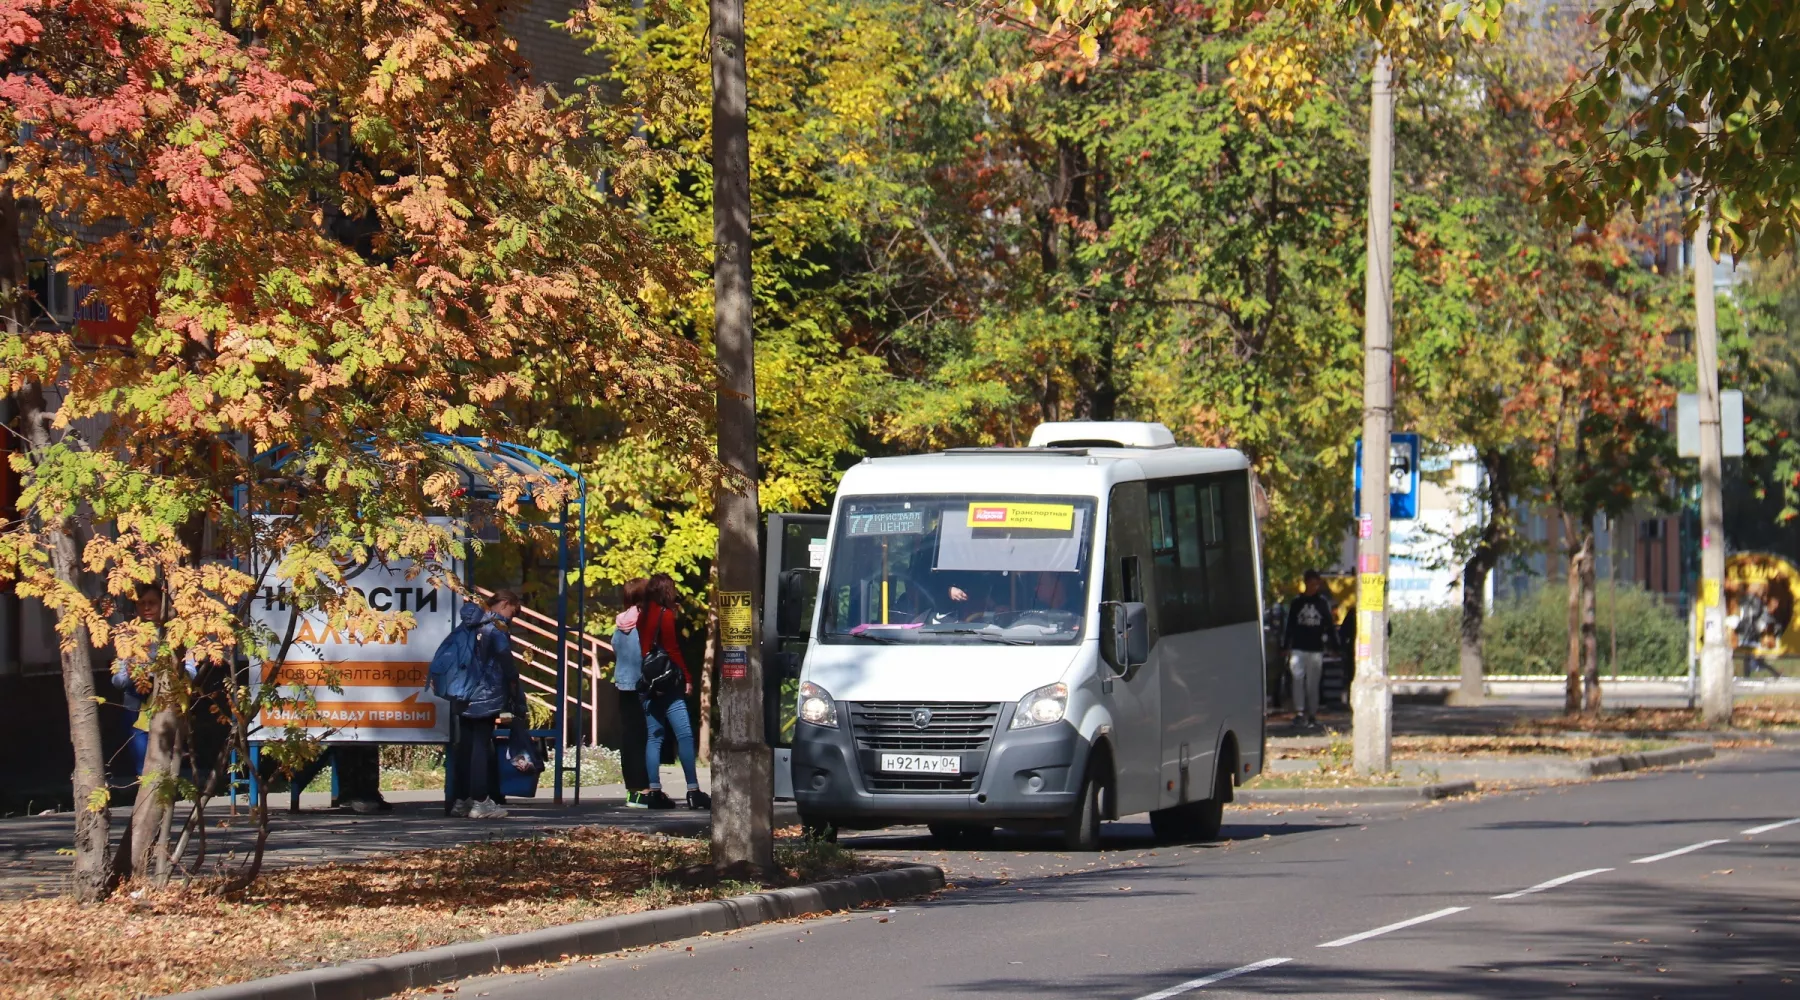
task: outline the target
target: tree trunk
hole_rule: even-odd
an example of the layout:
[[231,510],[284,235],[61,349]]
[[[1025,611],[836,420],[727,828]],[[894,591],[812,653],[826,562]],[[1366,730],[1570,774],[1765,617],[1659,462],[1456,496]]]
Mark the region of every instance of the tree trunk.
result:
[[1566,550],[1568,554],[1567,577],[1567,629],[1568,643],[1565,667],[1565,713],[1578,714],[1582,707],[1583,670],[1582,665],[1583,641],[1582,617],[1584,584],[1588,577],[1588,571],[1585,564],[1591,559],[1592,536],[1590,531],[1584,531],[1574,517],[1565,512],[1562,516]]
[[145,762],[131,816],[131,848],[129,876],[149,877],[160,864],[155,864],[167,847],[162,831],[174,805],[180,763],[176,743],[177,715],[169,678],[159,663],[152,694],[154,713],[150,722]]
[[[717,494],[718,551],[715,605],[728,598],[750,609],[757,607],[761,581],[755,369],[752,317],[752,241],[743,0],[710,0],[710,27],[713,113],[715,340],[719,376],[717,392],[718,458],[725,472]],[[745,669],[718,678],[719,728],[710,746],[713,783],[712,861],[720,869],[746,866],[765,871],[774,867],[772,757],[764,739],[762,668],[758,643],[725,648],[727,653],[742,649]]]
[[1460,675],[1459,687],[1451,702],[1458,705],[1479,705],[1485,701],[1485,686],[1482,635],[1485,622],[1485,592],[1490,570],[1491,553],[1484,544],[1465,565],[1463,572],[1459,659]]
[[1479,705],[1485,701],[1485,662],[1482,639],[1485,622],[1487,583],[1511,537],[1510,463],[1505,453],[1495,448],[1477,453],[1486,484],[1477,489],[1476,503],[1487,503],[1488,515],[1475,549],[1464,568],[1459,658],[1460,676],[1459,688],[1452,698],[1452,704]]
[[[72,781],[75,824],[72,887],[78,902],[98,902],[108,891],[109,796],[98,708],[95,698],[93,649],[86,626],[79,626],[61,644],[61,664],[75,764]],[[50,563],[57,581],[68,587],[80,586],[80,561],[72,523],[65,521],[41,524],[50,544]],[[28,448],[35,454],[51,447],[51,420],[41,386],[29,383],[18,394],[21,423]]]
[[1590,522],[1587,529],[1585,548],[1588,554],[1583,567],[1582,588],[1583,592],[1581,629],[1584,660],[1583,693],[1583,713],[1593,715],[1601,709],[1601,697],[1597,635],[1597,586],[1596,582],[1597,564],[1594,536]]

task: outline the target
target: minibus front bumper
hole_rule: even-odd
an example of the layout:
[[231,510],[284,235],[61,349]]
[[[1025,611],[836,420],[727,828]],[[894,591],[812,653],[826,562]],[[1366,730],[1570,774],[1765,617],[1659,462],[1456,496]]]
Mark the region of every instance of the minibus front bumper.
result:
[[884,771],[881,766],[882,751],[851,721],[858,707],[839,703],[841,727],[819,727],[802,722],[796,726],[791,761],[796,806],[805,817],[853,827],[871,827],[904,822],[951,822],[1004,824],[1009,820],[1061,820],[1076,806],[1091,746],[1068,721],[1018,730],[1006,729],[1014,705],[995,706],[995,725],[984,749],[960,751],[961,769],[956,776],[922,776]]

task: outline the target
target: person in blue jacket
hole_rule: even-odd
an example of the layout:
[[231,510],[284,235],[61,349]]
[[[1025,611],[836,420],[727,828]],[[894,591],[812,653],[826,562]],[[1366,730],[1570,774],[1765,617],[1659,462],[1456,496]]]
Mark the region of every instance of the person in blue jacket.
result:
[[459,725],[454,753],[459,782],[467,791],[453,806],[452,813],[475,819],[498,819],[508,812],[494,801],[498,768],[495,729],[502,721],[510,724],[509,742],[513,746],[525,746],[528,739],[527,710],[516,662],[512,654],[508,627],[522,605],[516,591],[496,590],[485,612],[473,603],[465,604],[459,613],[464,623],[480,622],[475,642],[473,668],[477,684],[469,699],[457,707]]

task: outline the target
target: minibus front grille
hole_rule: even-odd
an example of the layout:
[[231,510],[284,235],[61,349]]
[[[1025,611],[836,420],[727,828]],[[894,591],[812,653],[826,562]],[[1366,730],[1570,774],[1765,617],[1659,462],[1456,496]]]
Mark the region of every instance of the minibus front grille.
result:
[[[865,750],[930,753],[985,752],[990,744],[1002,706],[994,704],[907,702],[854,703],[848,706],[857,749]],[[923,728],[916,723],[919,718],[928,718]]]
[[974,790],[978,776],[973,774],[953,777],[865,775],[865,784],[870,793],[967,793]]

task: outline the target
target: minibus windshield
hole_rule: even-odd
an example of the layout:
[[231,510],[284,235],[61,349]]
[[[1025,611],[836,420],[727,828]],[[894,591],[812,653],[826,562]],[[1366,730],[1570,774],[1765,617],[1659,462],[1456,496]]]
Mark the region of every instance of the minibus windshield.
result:
[[1085,617],[1095,506],[1093,498],[970,494],[962,495],[908,495],[844,498],[833,531],[833,553],[822,594],[821,641],[833,643],[971,644],[985,642],[1012,644],[1071,643],[1080,640]]

